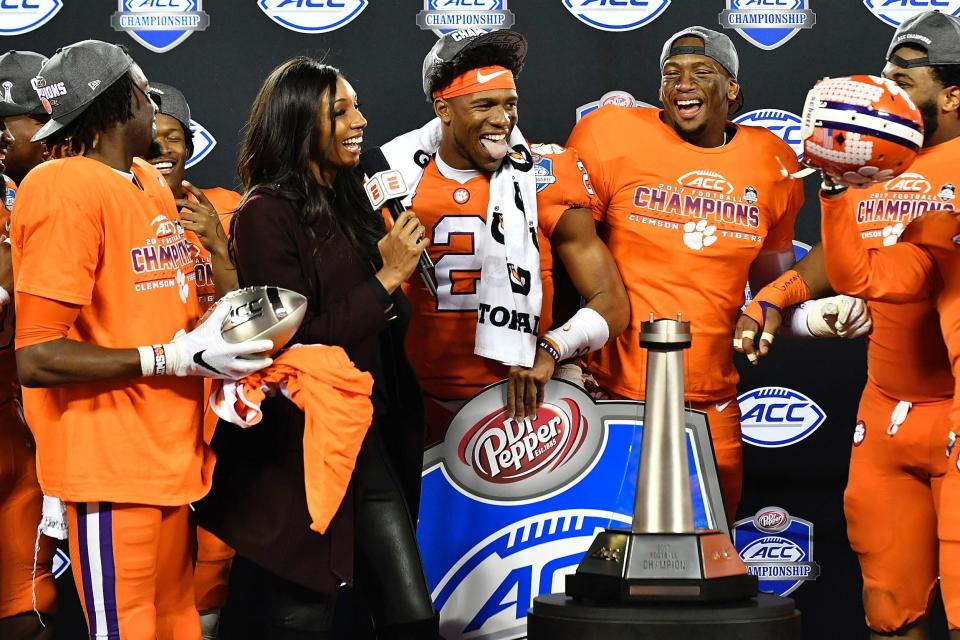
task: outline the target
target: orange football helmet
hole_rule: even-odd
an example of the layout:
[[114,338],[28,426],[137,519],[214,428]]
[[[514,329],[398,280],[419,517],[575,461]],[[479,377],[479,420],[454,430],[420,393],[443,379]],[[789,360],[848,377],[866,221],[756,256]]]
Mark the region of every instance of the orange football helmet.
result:
[[801,136],[804,148],[803,163],[809,167],[820,170],[837,183],[852,186],[864,186],[899,175],[911,165],[923,143],[923,126],[920,112],[908,95],[894,83],[881,77],[866,75],[822,79],[808,93],[802,116]]

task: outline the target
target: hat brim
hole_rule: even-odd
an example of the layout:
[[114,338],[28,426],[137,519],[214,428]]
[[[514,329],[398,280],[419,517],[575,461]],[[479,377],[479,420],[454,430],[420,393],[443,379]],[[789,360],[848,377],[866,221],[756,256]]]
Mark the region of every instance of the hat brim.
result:
[[39,142],[47,138],[72,122],[78,118],[89,104],[88,103],[82,107],[57,119],[52,118],[39,129],[31,138],[31,142]]
[[21,115],[30,112],[19,105],[7,102],[0,102],[0,117],[5,117]]

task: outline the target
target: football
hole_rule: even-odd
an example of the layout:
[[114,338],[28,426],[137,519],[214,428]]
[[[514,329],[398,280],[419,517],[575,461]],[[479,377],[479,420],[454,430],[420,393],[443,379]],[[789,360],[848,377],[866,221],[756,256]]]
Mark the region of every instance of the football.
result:
[[242,288],[227,294],[217,301],[216,306],[227,304],[231,309],[221,325],[221,334],[226,342],[237,343],[257,339],[271,339],[275,346],[265,354],[270,356],[284,347],[296,333],[305,315],[307,308],[307,299],[301,294],[291,290],[274,286],[259,286]]

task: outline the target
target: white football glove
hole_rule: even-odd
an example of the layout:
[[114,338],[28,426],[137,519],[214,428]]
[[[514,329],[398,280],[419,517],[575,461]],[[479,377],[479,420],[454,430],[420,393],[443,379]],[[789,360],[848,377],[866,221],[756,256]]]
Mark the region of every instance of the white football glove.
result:
[[809,301],[810,308],[807,317],[807,328],[814,337],[826,337],[856,338],[868,334],[872,328],[872,318],[867,305],[863,300],[844,295],[839,295]]
[[230,311],[229,304],[221,304],[214,307],[203,321],[189,333],[181,329],[174,337],[171,343],[163,345],[166,358],[166,375],[199,376],[224,379],[236,380],[268,366],[274,361],[269,357],[256,355],[270,350],[274,344],[269,339],[257,340],[238,343],[229,343],[224,340],[221,333],[221,324]]

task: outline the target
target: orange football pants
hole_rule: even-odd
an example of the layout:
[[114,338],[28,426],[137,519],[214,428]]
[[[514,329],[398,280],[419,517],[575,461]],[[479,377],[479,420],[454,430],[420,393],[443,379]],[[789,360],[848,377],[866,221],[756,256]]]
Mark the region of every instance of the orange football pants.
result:
[[[0,407],[0,537],[0,618],[33,611],[33,578],[34,548],[38,526],[41,519],[42,495],[36,475],[35,448],[31,435],[23,419],[19,400],[9,397]],[[36,586],[37,610],[46,613],[54,613],[56,609],[56,587],[51,571],[52,558],[55,550],[55,540],[41,535],[37,563]]]
[[202,613],[222,608],[226,602],[228,589],[228,578],[233,558],[235,554],[234,550],[213,534],[197,526],[196,532],[197,538],[197,558],[194,576],[194,585],[197,611]]
[[194,573],[193,558],[196,531],[189,521],[187,506],[168,507],[95,502],[91,503],[67,503],[70,554],[74,578],[87,621],[90,639],[99,640],[197,640],[200,636],[200,625],[193,588]]
[[960,628],[960,472],[957,468],[957,451],[948,458],[949,411],[952,400],[914,403],[893,434],[894,412],[899,402],[868,383],[861,398],[844,502],[849,542],[858,556],[863,577],[863,601],[867,625],[877,633],[894,633],[925,615],[933,589],[940,575],[942,594],[951,628]]

